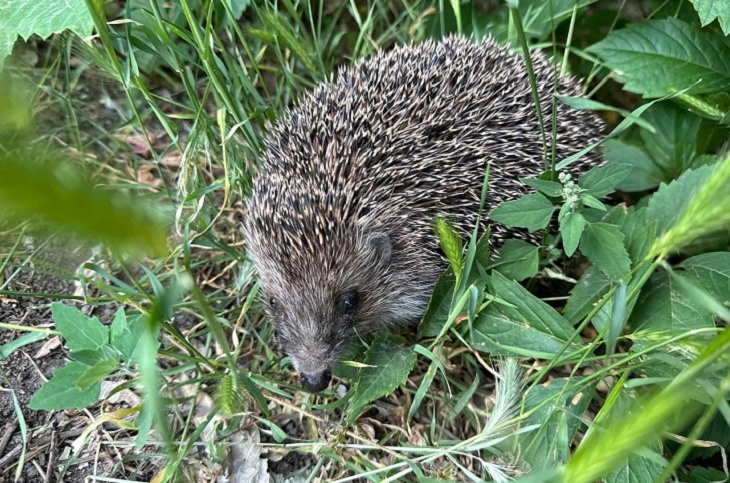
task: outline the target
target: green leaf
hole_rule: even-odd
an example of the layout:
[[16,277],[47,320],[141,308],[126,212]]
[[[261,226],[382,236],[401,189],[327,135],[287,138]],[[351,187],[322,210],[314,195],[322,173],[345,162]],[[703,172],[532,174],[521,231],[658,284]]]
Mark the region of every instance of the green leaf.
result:
[[617,226],[605,223],[589,223],[586,228],[580,243],[581,252],[596,266],[611,279],[617,281],[627,275],[630,269],[630,259],[624,244],[624,235],[619,230]]
[[612,224],[617,225],[625,237],[624,242],[632,262],[636,265],[645,258],[655,240],[656,229],[654,222],[647,222],[646,217],[646,208],[641,208],[637,210],[635,207],[627,207],[624,205],[619,205],[612,208],[610,212],[601,221]]
[[76,384],[81,390],[86,390],[95,384],[100,382],[115,370],[118,366],[118,360],[113,358],[100,361],[86,371],[78,380]]
[[512,227],[517,227],[526,228],[531,232],[544,228],[549,224],[554,207],[551,201],[542,194],[537,193],[533,194],[524,195],[517,200],[500,203],[496,208],[492,210],[489,216],[491,220]]
[[563,187],[561,183],[555,181],[551,181],[537,178],[521,178],[520,181],[522,181],[525,185],[529,186],[543,194],[550,197],[560,197],[562,193]]
[[704,185],[708,178],[712,173],[712,166],[705,166],[687,171],[675,180],[668,184],[661,183],[658,191],[652,195],[648,202],[646,216],[648,222],[656,222],[658,236],[663,233],[677,221],[686,208],[688,202],[694,198],[697,193]]
[[654,481],[661,475],[664,466],[657,461],[663,458],[660,454],[655,453],[655,458],[653,459],[638,455],[628,460],[608,475],[605,479],[605,483],[640,483]]
[[[475,349],[495,355],[511,355],[515,354],[530,357],[550,359],[556,355],[571,336],[573,331],[573,326],[552,308],[537,298],[518,283],[507,279],[497,272],[491,278],[491,292],[498,295],[505,303],[494,302],[483,310],[473,324],[471,335],[472,345]],[[584,344],[578,339],[568,347],[565,354],[569,354]]]
[[20,35],[27,41],[33,34],[45,39],[51,35],[69,29],[73,31],[81,37],[86,37],[91,33],[93,25],[92,19],[86,6],[85,0],[47,0],[40,2],[33,0],[13,0],[0,3],[0,70],[2,70],[4,60],[12,51],[13,44]]
[[605,166],[594,167],[579,177],[578,185],[585,190],[585,193],[593,196],[597,198],[602,198],[615,191],[616,187],[626,178],[629,176],[633,169],[631,165],[613,163]]
[[[124,360],[130,362],[139,341],[139,333],[134,333],[130,328],[124,310],[120,307],[116,313],[110,328],[110,345],[119,352]],[[137,329],[141,329],[141,324],[137,324]]]
[[430,300],[421,323],[418,328],[419,338],[430,337],[434,337],[438,335],[442,327],[447,323],[456,280],[452,271],[450,269],[440,276],[436,283],[432,292]]
[[697,11],[703,27],[709,24],[716,18],[726,36],[730,35],[730,2],[723,0],[690,0]]
[[554,30],[562,22],[571,17],[574,8],[581,8],[593,3],[598,0],[551,0],[551,2],[546,2],[543,0],[521,0],[517,3],[518,8],[523,20],[523,27],[524,31],[527,35],[541,39]]
[[701,125],[701,119],[696,115],[670,102],[660,102],[650,107],[643,117],[655,127],[654,131],[644,130],[639,131],[646,150],[651,156],[656,164],[664,171],[663,181],[668,181],[677,177],[683,172],[692,166],[698,152],[698,141]]
[[22,221],[33,220],[49,227],[61,229],[85,238],[95,243],[100,241],[120,251],[132,254],[151,253],[161,255],[167,251],[165,214],[158,208],[166,205],[160,201],[143,200],[118,191],[100,189],[97,183],[84,178],[68,163],[61,163],[49,159],[49,154],[29,149],[24,152],[11,154],[0,152],[0,205],[3,209],[0,213],[0,220],[7,217],[12,221]]
[[492,265],[493,269],[507,277],[519,281],[536,276],[539,266],[539,251],[537,247],[522,240],[516,239],[508,239],[498,251],[498,256]]
[[563,247],[566,254],[569,257],[573,255],[577,248],[582,234],[586,225],[586,221],[582,214],[570,210],[560,222],[560,232],[563,238]]
[[611,286],[611,279],[606,276],[597,266],[591,265],[584,273],[573,288],[563,311],[563,315],[574,325],[579,323],[582,319],[590,313],[594,306],[608,291]]
[[634,331],[641,331],[645,330],[664,333],[668,336],[685,332],[700,328],[709,328],[714,327],[714,315],[700,304],[695,302],[666,272],[657,272],[652,275],[648,282],[643,288],[631,315],[629,321]]
[[611,33],[603,40],[587,49],[601,56],[607,66],[613,70],[618,80],[625,83],[624,88],[628,91],[638,93],[648,98],[659,97],[693,86],[687,93],[696,94],[730,90],[730,47],[723,37],[700,29],[674,18],[658,20],[648,20]]
[[3,345],[0,345],[0,360],[1,360],[9,356],[16,350],[24,346],[45,338],[47,334],[40,332],[29,332]]
[[440,243],[441,248],[449,261],[451,267],[457,278],[461,276],[463,257],[462,259],[463,249],[462,241],[452,226],[450,226],[443,218],[437,218],[435,226],[435,231]]
[[89,366],[78,362],[70,362],[65,366],[55,371],[51,380],[46,383],[34,394],[29,404],[30,408],[36,410],[79,409],[84,409],[97,401],[102,387],[100,382],[93,384],[86,389],[81,389],[77,384],[80,378],[89,370]]
[[56,328],[60,331],[66,341],[66,346],[72,351],[95,350],[99,349],[109,341],[109,329],[100,322],[96,317],[90,318],[74,307],[71,307],[59,302],[56,302],[51,305],[52,313]]
[[530,388],[525,397],[524,405],[525,411],[528,415],[523,424],[527,426],[538,424],[541,428],[521,436],[522,458],[531,463],[533,472],[554,467],[566,461],[570,453],[569,449],[576,431],[582,424],[582,416],[593,397],[594,391],[593,386],[586,388],[581,384],[575,384],[579,378],[575,378],[569,381],[565,379],[554,379],[544,385],[536,385]]
[[386,333],[378,333],[365,355],[364,363],[373,367],[365,367],[361,368],[355,390],[349,406],[349,413],[354,416],[368,403],[390,393],[405,382],[415,362],[416,357],[413,347],[405,345],[405,339]]
[[727,305],[730,300],[730,252],[713,252],[692,257],[682,262],[681,265],[687,273],[693,275],[709,293],[719,301]]
[[652,159],[645,151],[638,147],[619,140],[611,139],[604,143],[605,156],[609,164],[618,163],[631,166],[632,170],[626,178],[618,184],[616,188],[621,191],[632,192],[643,191],[652,189],[658,186],[661,181],[665,179],[665,175],[663,171]]

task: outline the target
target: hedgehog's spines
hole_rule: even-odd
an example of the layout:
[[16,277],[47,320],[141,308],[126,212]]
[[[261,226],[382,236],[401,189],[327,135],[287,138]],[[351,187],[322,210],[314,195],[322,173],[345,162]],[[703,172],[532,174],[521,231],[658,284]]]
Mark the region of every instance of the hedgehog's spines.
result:
[[[335,81],[319,85],[290,110],[275,129],[263,157],[262,173],[255,180],[245,228],[250,255],[256,264],[266,293],[284,299],[274,317],[283,327],[285,347],[300,371],[313,371],[318,357],[328,368],[341,353],[343,325],[352,328],[380,328],[417,319],[424,310],[433,284],[444,265],[432,227],[435,216],[444,216],[465,234],[470,233],[476,220],[486,163],[492,162],[486,212],[501,201],[514,199],[527,190],[518,178],[539,176],[543,169],[543,144],[523,59],[488,39],[479,44],[455,35],[438,42],[429,40],[415,46],[399,46],[340,70]],[[592,114],[558,105],[557,157],[568,156],[600,138],[601,124]],[[538,52],[532,56],[544,119],[551,117],[555,67]],[[365,241],[375,232],[387,234],[393,251],[388,267],[372,266],[373,250]],[[356,313],[338,313],[337,301],[342,291],[355,287],[363,293]],[[560,78],[557,93],[578,96],[580,89],[572,78]],[[574,167],[580,170],[597,161],[592,154]],[[504,237],[505,229],[497,226],[493,231],[494,238]]]

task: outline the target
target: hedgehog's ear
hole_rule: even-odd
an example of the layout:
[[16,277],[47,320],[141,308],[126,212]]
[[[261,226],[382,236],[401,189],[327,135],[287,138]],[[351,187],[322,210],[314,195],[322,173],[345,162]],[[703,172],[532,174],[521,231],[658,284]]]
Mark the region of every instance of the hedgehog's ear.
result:
[[384,232],[373,232],[368,237],[367,242],[374,256],[374,262],[378,264],[389,265],[392,253],[392,242],[390,236]]

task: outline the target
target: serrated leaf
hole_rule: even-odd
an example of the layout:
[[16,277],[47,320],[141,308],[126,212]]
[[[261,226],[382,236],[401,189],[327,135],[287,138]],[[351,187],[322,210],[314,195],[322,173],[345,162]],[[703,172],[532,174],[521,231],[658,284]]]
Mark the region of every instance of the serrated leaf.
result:
[[573,324],[577,324],[586,316],[590,313],[594,306],[608,291],[612,283],[611,279],[606,276],[597,266],[590,266],[584,273],[573,288],[563,311],[563,315]]
[[96,383],[99,383],[110,374],[118,367],[118,359],[107,359],[98,362],[87,370],[77,381],[76,383],[79,388],[83,390],[87,390]]
[[655,127],[654,131],[642,130],[638,131],[646,149],[656,163],[663,171],[663,181],[669,181],[675,178],[691,166],[698,153],[698,136],[700,132],[701,120],[698,116],[670,102],[660,102],[650,107],[644,115],[645,119]]
[[81,363],[72,361],[53,373],[53,377],[38,390],[31,399],[29,407],[35,410],[78,409],[83,409],[96,402],[100,394],[102,384],[98,382],[83,390],[77,385],[77,381],[88,371],[89,367]]
[[405,339],[386,333],[380,333],[375,338],[366,353],[364,362],[373,367],[364,367],[360,370],[356,388],[350,402],[349,411],[350,415],[356,415],[360,409],[368,403],[385,395],[389,394],[406,381],[409,374],[412,369],[416,359],[413,347],[405,345]]
[[712,172],[712,166],[703,166],[694,170],[687,171],[675,180],[668,184],[661,183],[658,191],[652,195],[648,202],[646,215],[647,221],[656,222],[658,236],[663,233],[677,221],[686,208],[688,201],[692,199],[703,186]]
[[627,164],[631,166],[632,170],[628,176],[615,187],[619,190],[629,192],[645,191],[657,187],[665,177],[664,173],[660,167],[640,148],[619,140],[611,139],[604,142],[604,152],[608,163],[614,163]]
[[56,302],[51,305],[53,318],[56,327],[61,333],[65,339],[67,348],[72,351],[95,350],[99,349],[109,341],[109,329],[105,326],[95,317],[91,318],[86,316],[79,310],[59,302]]
[[4,60],[12,51],[13,44],[19,36],[26,40],[33,35],[46,39],[52,34],[61,32],[68,29],[73,31],[81,37],[87,37],[92,32],[93,22],[84,0],[45,0],[41,2],[33,0],[12,0],[0,2],[0,70],[2,70]]
[[435,226],[435,231],[440,243],[442,250],[447,257],[451,267],[457,278],[461,276],[463,257],[462,259],[463,248],[462,241],[452,226],[450,226],[443,218],[437,218]]
[[498,255],[493,264],[494,269],[508,278],[519,281],[536,276],[539,266],[539,251],[537,247],[522,240],[516,239],[507,239],[498,251]]
[[681,265],[687,273],[693,275],[708,292],[719,301],[727,304],[730,300],[730,252],[714,252],[698,255],[690,258],[682,262]]
[[489,218],[494,221],[512,227],[518,227],[525,228],[532,232],[546,227],[550,221],[551,216],[554,210],[554,206],[551,201],[542,194],[537,193],[533,194],[524,195],[517,200],[500,203],[496,208],[491,211]]
[[577,248],[582,234],[586,225],[586,221],[582,214],[570,210],[560,222],[560,232],[563,238],[563,247],[566,254],[569,257],[573,255]]
[[438,335],[441,329],[447,323],[456,280],[452,271],[450,270],[441,275],[434,286],[428,306],[418,330],[420,338],[427,337],[434,337]]
[[[475,349],[495,355],[518,355],[537,358],[550,359],[556,355],[571,336],[573,331],[573,326],[552,308],[537,298],[518,283],[507,279],[498,273],[493,273],[490,285],[493,293],[497,294],[502,300],[511,306],[496,302],[491,304],[482,311],[473,324],[471,336],[472,344]],[[569,354],[584,344],[578,339],[567,349],[565,354]]]
[[561,183],[537,178],[521,178],[520,180],[526,185],[549,197],[560,197],[562,193],[563,187]]
[[120,353],[125,361],[129,362],[139,341],[139,334],[135,334],[130,328],[123,308],[119,308],[110,327],[110,345]]
[[653,274],[642,290],[629,320],[634,331],[649,330],[655,332],[661,332],[669,335],[687,332],[694,329],[714,327],[714,314],[693,301],[689,295],[665,272],[659,272]]
[[585,194],[589,194],[597,198],[602,198],[615,191],[616,187],[626,178],[629,176],[633,169],[630,165],[615,163],[604,166],[594,167],[587,172],[581,175],[578,180],[578,185],[585,190]]
[[613,70],[618,80],[625,83],[624,89],[641,94],[645,97],[660,97],[693,86],[687,93],[696,94],[730,90],[730,47],[721,36],[705,31],[674,18],[658,20],[648,20],[611,33],[603,40],[587,49],[599,54],[607,66]]
[[594,264],[611,279],[616,281],[628,274],[631,265],[629,256],[624,244],[624,236],[619,230],[617,226],[605,223],[592,223],[587,225],[580,243],[581,252]]
[[554,467],[566,461],[570,453],[570,445],[576,432],[581,425],[582,417],[593,397],[595,391],[593,386],[586,387],[580,384],[573,384],[580,378],[572,379],[570,387],[567,379],[554,379],[544,385],[535,385],[526,393],[524,404],[525,412],[532,410],[524,422],[524,426],[535,424],[540,426],[539,430],[527,433],[521,437],[522,458],[531,463],[533,471],[539,471]]
[[697,11],[703,27],[709,24],[716,18],[726,36],[730,35],[730,2],[723,0],[690,0]]

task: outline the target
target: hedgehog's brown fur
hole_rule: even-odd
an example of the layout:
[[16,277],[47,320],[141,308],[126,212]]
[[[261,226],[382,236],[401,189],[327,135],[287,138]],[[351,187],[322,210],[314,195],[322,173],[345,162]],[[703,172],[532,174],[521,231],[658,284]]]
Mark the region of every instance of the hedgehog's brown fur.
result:
[[[338,73],[337,82],[321,84],[290,111],[276,129],[263,156],[263,170],[254,183],[245,230],[250,254],[260,275],[283,346],[308,389],[322,390],[329,380],[329,371],[357,332],[417,321],[424,311],[434,283],[445,264],[433,231],[434,218],[441,215],[466,232],[475,224],[486,164],[491,162],[487,209],[527,191],[518,178],[539,176],[543,170],[543,144],[523,58],[487,39],[479,44],[458,36],[382,52]],[[557,155],[559,160],[597,140],[602,124],[594,115],[558,106]],[[554,84],[554,65],[537,53],[532,58],[548,133]],[[577,96],[580,90],[571,79],[561,78],[558,93]],[[581,160],[579,170],[592,163],[590,159]]]

